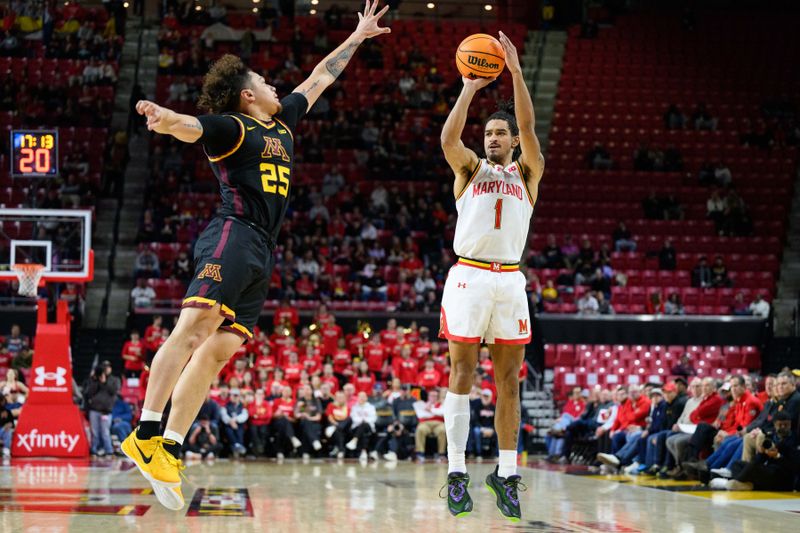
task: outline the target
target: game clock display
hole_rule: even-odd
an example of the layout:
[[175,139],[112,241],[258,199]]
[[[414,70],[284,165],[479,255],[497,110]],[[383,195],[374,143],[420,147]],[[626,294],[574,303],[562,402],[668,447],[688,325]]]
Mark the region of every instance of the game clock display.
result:
[[16,177],[54,177],[58,175],[58,130],[12,130],[11,135],[11,145],[12,149],[11,164],[11,176]]

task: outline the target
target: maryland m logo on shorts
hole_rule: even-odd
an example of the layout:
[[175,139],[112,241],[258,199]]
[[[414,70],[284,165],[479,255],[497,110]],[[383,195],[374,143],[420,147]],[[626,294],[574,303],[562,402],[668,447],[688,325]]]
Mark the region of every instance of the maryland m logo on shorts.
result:
[[528,334],[528,319],[518,319],[519,331],[519,335]]
[[212,278],[214,281],[221,282],[222,278],[220,270],[222,265],[216,264],[206,263],[202,271],[197,277],[197,279]]

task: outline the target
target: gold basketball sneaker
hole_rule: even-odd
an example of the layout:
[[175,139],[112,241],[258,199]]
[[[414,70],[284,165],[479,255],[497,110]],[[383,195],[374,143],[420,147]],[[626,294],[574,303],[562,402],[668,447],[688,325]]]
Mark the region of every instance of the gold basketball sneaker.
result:
[[[164,437],[157,436],[147,440],[137,438],[135,429],[121,444],[121,448],[124,454],[136,464],[142,474],[150,483],[159,502],[165,507],[172,510],[181,510],[184,505],[184,500],[181,490],[181,472],[185,467],[181,460],[177,459],[164,449]],[[174,440],[167,443],[173,444]]]

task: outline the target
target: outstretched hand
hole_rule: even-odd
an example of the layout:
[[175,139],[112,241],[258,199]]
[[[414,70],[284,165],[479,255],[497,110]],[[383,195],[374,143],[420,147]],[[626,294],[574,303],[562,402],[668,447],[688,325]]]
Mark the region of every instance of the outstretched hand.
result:
[[499,41],[505,53],[505,61],[506,67],[512,75],[522,71],[516,47],[506,35],[501,30],[499,33]]
[[148,100],[140,100],[136,105],[136,110],[140,115],[144,115],[147,120],[147,129],[159,133],[168,133],[168,125],[166,119],[169,111],[166,109]]
[[357,27],[355,33],[365,39],[374,37],[378,35],[390,33],[391,29],[387,27],[380,27],[378,23],[380,19],[388,10],[389,6],[387,5],[376,14],[375,11],[380,0],[374,0],[371,4],[370,0],[366,0],[366,4],[363,13],[358,13],[359,22]]
[[496,80],[496,78],[479,78],[473,79],[465,77],[462,77],[462,79],[464,86],[477,92],[479,90],[487,86]]

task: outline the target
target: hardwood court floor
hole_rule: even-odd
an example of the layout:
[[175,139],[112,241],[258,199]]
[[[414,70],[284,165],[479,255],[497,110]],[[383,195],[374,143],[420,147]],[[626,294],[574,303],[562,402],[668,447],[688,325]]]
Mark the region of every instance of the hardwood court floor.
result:
[[640,478],[591,476],[580,470],[570,472],[542,466],[520,469],[529,491],[522,493],[523,521],[514,524],[502,519],[482,481],[494,464],[469,464],[475,510],[470,517],[453,519],[437,495],[447,471],[442,463],[409,464],[330,462],[218,461],[214,464],[191,464],[185,472],[190,482],[183,484],[187,505],[182,512],[171,512],[159,506],[144,479],[128,460],[115,459],[103,461],[15,460],[0,467],[0,532],[36,531],[52,533],[63,531],[90,532],[142,531],[147,532],[245,532],[256,531],[334,533],[402,531],[411,533],[512,531],[537,533],[598,532],[766,533],[773,531],[797,531],[800,526],[800,493],[731,493],[694,490],[691,484],[673,484]]

